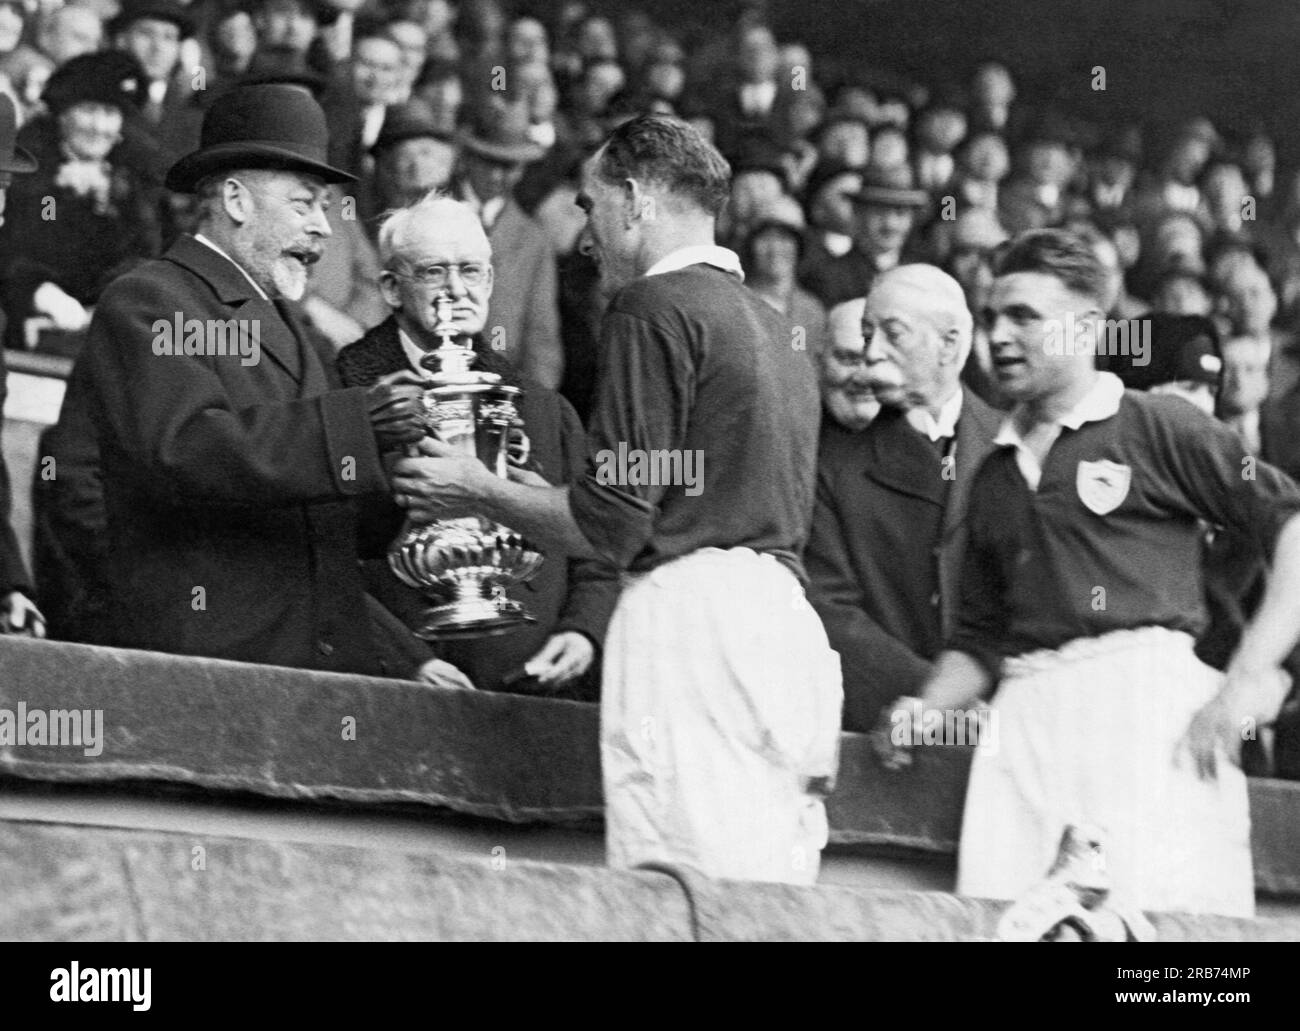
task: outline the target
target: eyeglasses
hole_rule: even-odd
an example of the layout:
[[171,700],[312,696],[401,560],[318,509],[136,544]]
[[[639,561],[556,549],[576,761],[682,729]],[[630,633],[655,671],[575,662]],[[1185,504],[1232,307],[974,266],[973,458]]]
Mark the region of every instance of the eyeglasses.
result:
[[395,276],[415,281],[423,286],[440,289],[448,285],[452,270],[456,271],[464,285],[471,288],[484,284],[490,266],[478,263],[461,263],[463,264],[441,265],[437,264],[425,266],[408,273],[395,270],[388,270]]

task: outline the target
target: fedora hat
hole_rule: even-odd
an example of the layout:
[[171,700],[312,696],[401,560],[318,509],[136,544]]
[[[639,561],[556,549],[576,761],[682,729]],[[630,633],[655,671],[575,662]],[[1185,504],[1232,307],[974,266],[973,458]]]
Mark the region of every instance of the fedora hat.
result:
[[489,104],[473,121],[471,125],[458,134],[457,140],[463,151],[489,161],[511,165],[532,163],[545,155],[547,150],[528,136],[527,112],[523,105]]
[[167,173],[166,186],[175,192],[192,193],[199,181],[213,173],[239,168],[266,168],[292,170],[313,174],[330,183],[355,182],[356,176],[326,163],[327,123],[321,107],[305,88],[284,83],[235,86],[216,100],[203,119],[200,148],[178,160]]
[[919,208],[927,206],[930,198],[926,191],[915,187],[910,167],[906,165],[882,166],[872,164],[862,170],[863,187],[857,192],[848,196],[855,204],[908,208]]
[[432,138],[448,144],[456,143],[453,135],[442,130],[435,121],[426,104],[414,100],[388,108],[379,134],[369,151],[376,155],[406,140],[420,138]]
[[16,145],[17,129],[17,115],[14,103],[8,94],[0,93],[0,177],[6,178],[15,173],[30,173],[37,169],[37,163],[33,156],[23,148]]

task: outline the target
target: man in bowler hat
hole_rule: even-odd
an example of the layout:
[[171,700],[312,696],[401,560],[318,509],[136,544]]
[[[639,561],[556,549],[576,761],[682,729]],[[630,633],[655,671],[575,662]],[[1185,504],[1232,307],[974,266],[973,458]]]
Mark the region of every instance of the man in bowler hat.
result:
[[339,672],[383,672],[368,624],[356,553],[356,501],[389,490],[380,452],[420,438],[419,378],[407,371],[364,388],[338,389],[328,362],[294,309],[328,237],[328,186],[354,177],[327,163],[325,116],[307,91],[295,85],[238,86],[215,101],[204,121],[201,146],[170,167],[168,188],[198,197],[198,232],[181,237],[164,256],[113,282],[100,299],[72,389],[86,399],[100,448],[109,548],[107,576],[113,642],[122,646]]

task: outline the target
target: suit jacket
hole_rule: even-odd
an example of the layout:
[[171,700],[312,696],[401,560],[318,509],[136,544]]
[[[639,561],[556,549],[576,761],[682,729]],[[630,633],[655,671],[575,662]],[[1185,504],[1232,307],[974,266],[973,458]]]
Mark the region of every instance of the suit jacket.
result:
[[[534,579],[509,589],[507,593],[537,617],[537,624],[501,637],[440,644],[438,654],[463,670],[482,689],[499,689],[503,677],[531,658],[551,634],[571,629],[585,634],[600,650],[620,587],[617,570],[605,563],[574,559],[550,550]],[[554,391],[522,378],[524,393],[520,409],[531,444],[530,466],[552,483],[568,483],[586,463],[585,433],[571,405]],[[338,353],[338,371],[345,385],[369,385],[381,376],[410,367],[401,344],[395,317],[390,318]],[[418,593],[399,582],[382,559],[367,560],[366,580],[369,592],[413,627],[425,606]],[[395,505],[385,498],[382,503],[389,509],[386,529],[378,540],[370,539],[362,550],[379,556],[401,527],[402,515]],[[585,679],[567,688],[565,694],[592,699],[598,695],[599,660]],[[377,527],[384,524],[382,517],[367,522]],[[493,371],[503,371],[510,378],[503,366],[493,365]]]
[[512,198],[507,201],[488,233],[493,255],[494,284],[484,336],[493,346],[502,342],[504,355],[519,368],[525,376],[551,390],[559,389],[563,374],[563,351],[559,327],[559,308],[556,260],[553,249],[544,231]]
[[[825,625],[830,643],[841,656],[844,681],[846,730],[871,730],[883,705],[920,687],[955,621],[959,579],[966,542],[965,519],[970,488],[977,469],[991,450],[1001,416],[963,387],[963,404],[957,427],[951,479],[945,482],[928,464],[941,462],[929,440],[910,427],[902,413],[886,408],[868,428],[856,434],[824,419],[819,459],[817,500],[805,560],[811,583],[810,598]],[[918,529],[929,524],[938,535],[928,537]]]
[[[331,371],[287,303],[262,300],[237,265],[186,235],[163,256],[112,282],[98,304],[82,357],[88,405],[100,450],[109,551],[106,572],[114,616],[113,641],[122,646],[313,669],[378,674],[380,669],[368,625],[357,558],[355,498],[388,490],[362,390],[336,390]],[[260,354],[252,365],[240,356],[159,355],[160,328],[177,320],[241,320],[260,333]]]

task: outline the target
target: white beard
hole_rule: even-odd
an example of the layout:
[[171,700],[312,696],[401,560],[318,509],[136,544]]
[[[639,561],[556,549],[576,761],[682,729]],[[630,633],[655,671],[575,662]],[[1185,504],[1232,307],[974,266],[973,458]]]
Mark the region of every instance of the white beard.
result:
[[271,277],[277,292],[280,296],[292,301],[300,301],[306,292],[308,276],[307,269],[298,262],[291,259],[277,258],[271,266]]

